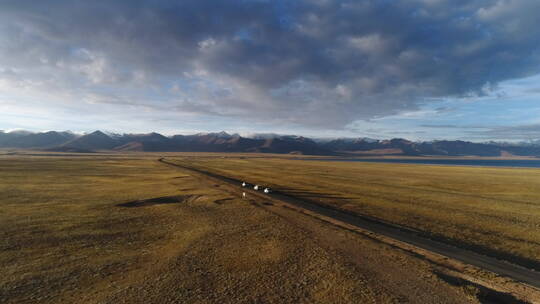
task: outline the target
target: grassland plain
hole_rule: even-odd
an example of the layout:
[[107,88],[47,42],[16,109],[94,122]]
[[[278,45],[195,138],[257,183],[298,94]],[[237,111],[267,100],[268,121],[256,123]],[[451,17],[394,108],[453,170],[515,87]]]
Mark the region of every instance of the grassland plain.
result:
[[540,169],[528,169],[415,165],[374,163],[313,161],[278,158],[250,158],[245,156],[236,158],[202,157],[176,158],[177,162],[250,182],[268,185],[277,190],[297,196],[420,230],[428,234],[506,258],[530,267],[540,267]]
[[470,285],[452,286],[426,262],[354,233],[323,224],[299,214],[293,215],[294,221],[287,221],[285,215],[276,215],[239,198],[224,185],[214,184],[186,172],[168,167],[148,158],[96,156],[64,157],[5,156],[0,159],[0,303],[370,303],[452,303],[477,302],[478,289]]

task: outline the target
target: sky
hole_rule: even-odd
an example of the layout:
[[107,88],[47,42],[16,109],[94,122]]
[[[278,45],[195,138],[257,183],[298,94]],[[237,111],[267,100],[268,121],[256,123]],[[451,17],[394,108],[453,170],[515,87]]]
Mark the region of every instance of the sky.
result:
[[156,0],[42,0],[0,0],[0,130],[24,129],[33,131],[62,130],[89,132],[97,129],[120,133],[160,132],[166,135],[218,131],[246,134],[261,132],[326,137],[406,138],[412,140],[455,139],[478,141],[527,141],[540,139],[540,0]]

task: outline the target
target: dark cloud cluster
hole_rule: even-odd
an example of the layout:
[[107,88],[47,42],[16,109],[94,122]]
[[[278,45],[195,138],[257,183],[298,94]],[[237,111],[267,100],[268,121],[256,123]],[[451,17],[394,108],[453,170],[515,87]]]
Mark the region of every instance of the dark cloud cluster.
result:
[[140,105],[158,110],[208,114],[216,116],[242,117],[328,128],[340,128],[355,120],[374,118],[414,109],[433,98],[487,94],[502,81],[540,73],[540,2],[536,0],[364,0],[272,0],[188,0],[62,1],[3,0],[0,5],[0,85],[55,92],[64,98],[81,98],[80,102]]

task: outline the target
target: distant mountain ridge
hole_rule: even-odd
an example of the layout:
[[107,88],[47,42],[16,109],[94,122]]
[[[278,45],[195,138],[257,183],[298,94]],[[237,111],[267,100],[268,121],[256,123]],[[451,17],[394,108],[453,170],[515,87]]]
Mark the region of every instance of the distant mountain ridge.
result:
[[25,131],[6,132],[0,132],[0,147],[30,148],[44,148],[57,146],[72,140],[76,138],[76,135],[70,132],[60,132],[52,131],[37,133],[33,133]]
[[82,135],[77,135],[70,132],[59,132],[53,131],[34,133],[24,131],[8,132],[0,131],[0,148],[36,149],[41,150],[69,152],[120,151],[175,152],[240,152],[283,153],[313,155],[390,155],[427,156],[535,156],[540,157],[540,145],[531,144],[485,143],[478,143],[456,140],[442,140],[426,142],[415,142],[399,138],[388,140],[380,140],[369,138],[345,138],[318,140],[300,136],[290,135],[279,135],[270,133],[243,137],[238,134],[229,134],[225,132],[213,133],[201,133],[190,135],[184,135],[164,136],[158,133],[138,134],[107,134],[101,131],[97,131]]

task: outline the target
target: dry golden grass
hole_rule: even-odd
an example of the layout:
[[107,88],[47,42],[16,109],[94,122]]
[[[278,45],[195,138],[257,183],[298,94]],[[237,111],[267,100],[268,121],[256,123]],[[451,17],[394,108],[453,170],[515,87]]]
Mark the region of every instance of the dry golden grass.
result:
[[175,159],[178,162],[255,183],[268,185],[283,192],[333,205],[359,213],[376,217],[391,222],[418,229],[428,233],[509,258],[521,263],[538,267],[540,259],[540,169],[487,168],[346,162],[332,162],[254,158],[185,157]]
[[[388,291],[369,279],[338,254],[321,246],[302,230],[273,215],[238,198],[218,186],[184,172],[163,165],[152,159],[93,157],[7,157],[0,160],[0,285],[0,303],[250,303],[257,302],[280,303],[331,303],[396,302],[396,290]],[[432,289],[439,288],[455,297],[461,295],[434,278],[429,283]],[[423,294],[428,301],[439,295]]]
[[20,156],[0,157],[0,302],[5,303],[397,303],[406,301],[417,303],[478,303],[477,295],[468,291],[469,282],[454,285],[431,264],[394,248],[279,206],[266,206],[255,200],[241,200],[235,188],[157,162],[155,154],[100,155],[68,157],[59,153],[44,157]]

